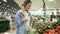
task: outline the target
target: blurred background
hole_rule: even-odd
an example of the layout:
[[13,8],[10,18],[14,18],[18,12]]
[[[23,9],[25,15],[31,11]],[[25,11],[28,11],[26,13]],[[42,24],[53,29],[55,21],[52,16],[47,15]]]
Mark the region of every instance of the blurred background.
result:
[[[16,32],[15,28],[13,28],[14,21],[14,17],[17,11],[21,9],[22,6],[21,6],[25,0],[0,0],[0,34],[16,34]],[[59,18],[60,20],[60,0],[31,0],[32,2],[32,4],[31,9],[29,9],[34,19],[32,20],[35,21],[33,20],[37,18],[38,20],[38,18],[43,19],[41,18],[46,18],[46,20],[49,20],[49,22],[51,18],[50,17],[52,14],[53,12],[55,16],[57,16],[58,19],[56,20],[58,21]],[[38,17],[35,17],[36,16]],[[48,17],[49,18],[47,18],[47,17]]]

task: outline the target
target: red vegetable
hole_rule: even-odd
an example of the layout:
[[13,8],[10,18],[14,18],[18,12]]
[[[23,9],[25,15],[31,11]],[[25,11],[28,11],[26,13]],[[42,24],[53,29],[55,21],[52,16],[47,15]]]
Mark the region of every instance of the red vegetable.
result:
[[58,32],[60,30],[56,28],[55,31],[56,32]]
[[57,33],[60,34],[60,31]]
[[48,29],[44,32],[47,33],[51,32],[50,31],[50,29]]
[[55,31],[56,30],[50,30],[49,34],[56,34]]
[[60,30],[60,26],[56,26],[58,27],[56,28]]

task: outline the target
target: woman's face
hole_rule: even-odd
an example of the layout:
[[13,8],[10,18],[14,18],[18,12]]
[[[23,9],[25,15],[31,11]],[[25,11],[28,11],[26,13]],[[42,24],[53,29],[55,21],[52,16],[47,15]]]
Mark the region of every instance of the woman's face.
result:
[[26,10],[30,9],[31,5],[31,3],[28,3],[25,7]]

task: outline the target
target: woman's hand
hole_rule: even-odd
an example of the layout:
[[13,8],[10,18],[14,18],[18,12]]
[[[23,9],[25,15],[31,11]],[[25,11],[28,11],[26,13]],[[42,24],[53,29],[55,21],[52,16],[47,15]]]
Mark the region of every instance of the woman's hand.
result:
[[24,19],[20,19],[22,20],[20,21],[24,23],[28,21],[28,19],[27,18],[22,18]]

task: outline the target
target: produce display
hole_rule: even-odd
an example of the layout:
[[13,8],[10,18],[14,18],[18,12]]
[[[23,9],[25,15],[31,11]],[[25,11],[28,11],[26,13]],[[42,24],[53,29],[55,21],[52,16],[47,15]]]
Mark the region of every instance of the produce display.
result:
[[5,19],[4,17],[0,17],[0,33],[8,31],[10,28],[10,21]]
[[50,22],[46,23],[41,23],[43,24],[39,23],[36,25],[35,26],[36,31],[40,33],[41,34],[57,34],[55,33],[60,34],[60,22],[56,22],[52,23],[53,22]]
[[[35,22],[34,27],[36,29],[36,32],[39,32],[37,34],[60,34],[60,21],[59,20],[57,21],[57,20],[49,21],[50,20],[50,18],[44,18],[42,21],[40,21],[41,20],[41,17],[40,16],[34,16],[38,18],[40,17],[40,20],[37,21],[37,22]],[[54,18],[57,19],[58,17]],[[46,16],[46,17],[48,17]],[[45,20],[44,19],[45,19]],[[43,20],[44,20],[44,21]],[[55,21],[55,22],[54,22]]]

